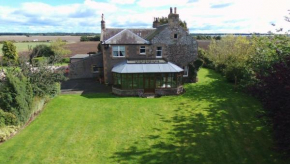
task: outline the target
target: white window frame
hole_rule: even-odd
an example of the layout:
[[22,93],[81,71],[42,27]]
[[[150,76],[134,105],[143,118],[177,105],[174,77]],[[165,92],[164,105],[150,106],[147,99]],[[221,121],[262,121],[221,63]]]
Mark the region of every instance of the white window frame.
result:
[[189,71],[188,66],[185,66],[183,67],[184,71],[183,77],[188,77],[188,75]]
[[[162,47],[160,46],[161,47],[157,47],[156,50],[156,58],[162,58]],[[157,56],[158,52],[161,52],[161,56]],[[158,48],[161,48],[161,50],[158,50]]]
[[[140,46],[140,47],[139,51],[140,55],[146,55],[146,50],[146,46]],[[144,50],[145,50],[145,52],[143,53],[141,53],[141,49]]]
[[[112,46],[112,56],[117,58],[120,57],[122,58],[126,56],[126,47],[125,46]],[[124,56],[120,56],[121,49],[120,51],[120,48],[123,47],[124,49]],[[118,56],[114,56],[114,48],[117,47]]]

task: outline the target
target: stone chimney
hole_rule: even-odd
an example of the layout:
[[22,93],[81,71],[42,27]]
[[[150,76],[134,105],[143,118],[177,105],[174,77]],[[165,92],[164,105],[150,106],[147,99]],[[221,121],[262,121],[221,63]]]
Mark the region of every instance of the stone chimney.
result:
[[170,27],[174,27],[178,25],[179,23],[179,14],[177,14],[177,9],[175,6],[174,11],[174,13],[172,13],[172,8],[170,8],[170,12],[168,16],[168,23]]
[[153,27],[153,28],[157,28],[160,24],[159,18],[155,18],[154,16]]
[[102,30],[105,30],[106,26],[105,28],[104,14],[102,14],[101,27]]

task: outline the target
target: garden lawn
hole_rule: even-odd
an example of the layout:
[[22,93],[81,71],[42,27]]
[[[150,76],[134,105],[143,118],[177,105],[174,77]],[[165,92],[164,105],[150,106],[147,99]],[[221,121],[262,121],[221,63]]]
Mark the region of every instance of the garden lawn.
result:
[[226,83],[222,77],[210,70],[200,69],[198,83],[185,85],[186,93],[180,96],[171,96],[153,99],[135,98],[121,98],[108,94],[74,95],[61,95],[49,102],[42,113],[27,127],[14,137],[0,146],[0,163],[206,163],[210,164],[261,163],[287,163],[287,161],[281,161],[271,149],[272,145],[271,135],[267,127],[256,117],[261,109],[260,103],[251,97],[233,90],[233,85]]

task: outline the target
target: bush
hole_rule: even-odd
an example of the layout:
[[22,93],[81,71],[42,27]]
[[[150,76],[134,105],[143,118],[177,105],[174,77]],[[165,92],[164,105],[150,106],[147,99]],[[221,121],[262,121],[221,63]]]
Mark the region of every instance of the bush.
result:
[[48,62],[48,58],[44,57],[35,57],[37,58],[33,58],[32,61],[32,65],[34,66],[38,66],[46,64]]
[[62,59],[62,63],[70,63],[70,58],[68,57],[66,57]]
[[41,57],[45,57],[49,58],[50,56],[54,56],[54,52],[52,50],[50,46],[42,44],[35,46],[32,51],[30,55],[30,61],[33,62],[33,59],[36,58]]
[[18,55],[16,50],[16,46],[12,43],[14,42],[8,41],[4,41],[3,44],[2,50],[3,56],[3,60],[5,64],[13,64],[17,63]]
[[90,41],[100,41],[100,37],[101,36],[97,35],[93,37],[87,36],[81,36],[80,40],[81,42]]
[[16,116],[11,113],[5,112],[1,109],[0,110],[0,127],[11,125],[15,125],[17,124],[17,120]]
[[14,126],[5,126],[7,127],[0,128],[0,142],[2,142],[6,141],[9,136],[14,133],[16,133],[19,128],[20,127]]
[[31,86],[29,82],[26,77],[23,76],[21,72],[7,70],[6,79],[4,86],[1,88],[0,93],[0,107],[6,112],[12,113],[12,114],[16,116],[17,120],[17,123],[24,123],[29,119],[31,112],[31,110],[30,112],[32,102],[33,94]]
[[[268,115],[272,120],[274,137],[277,145],[276,148],[280,151],[286,156],[290,156],[290,128],[289,130],[290,124],[290,84],[290,54],[284,61],[276,63],[270,68],[263,70],[259,73],[257,73],[257,79],[260,81],[249,90],[260,99],[264,106],[267,111]],[[265,70],[267,74],[264,73]]]

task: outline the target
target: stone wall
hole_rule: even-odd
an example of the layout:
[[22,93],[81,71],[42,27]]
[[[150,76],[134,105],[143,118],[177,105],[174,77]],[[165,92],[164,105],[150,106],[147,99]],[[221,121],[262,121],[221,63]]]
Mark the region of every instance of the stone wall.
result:
[[129,90],[123,90],[112,87],[112,91],[114,95],[115,94],[119,96],[139,96],[139,94],[137,93],[142,92],[143,94],[144,90],[143,89]]
[[[167,88],[159,89],[155,89],[155,95],[165,96],[166,95],[177,95],[182,94],[184,90],[182,85],[177,88]],[[120,96],[139,96],[138,92],[139,93],[141,92],[144,93],[144,90],[143,89],[129,90],[124,90],[112,87],[112,92],[117,95]]]
[[103,67],[103,56],[100,52],[99,54],[92,55],[89,57],[83,59],[79,61],[74,62],[70,64],[69,65],[69,78],[71,79],[88,78],[94,78],[99,76],[99,73],[93,73],[92,68],[93,65],[96,65],[100,67]]
[[[169,26],[165,28],[165,29],[152,39],[152,46],[158,47],[156,46],[160,44],[163,48],[163,57],[167,59],[167,60],[176,64],[181,67],[188,65],[189,63],[194,61],[197,57],[198,46],[197,41],[192,38],[182,27],[178,26],[179,27],[173,27]],[[174,38],[174,34],[177,34],[178,38]]]
[[169,88],[159,89],[155,89],[155,94],[158,95],[163,95],[161,96],[170,95],[177,95],[182,94],[184,90],[183,87],[184,86],[180,86],[177,88]]

